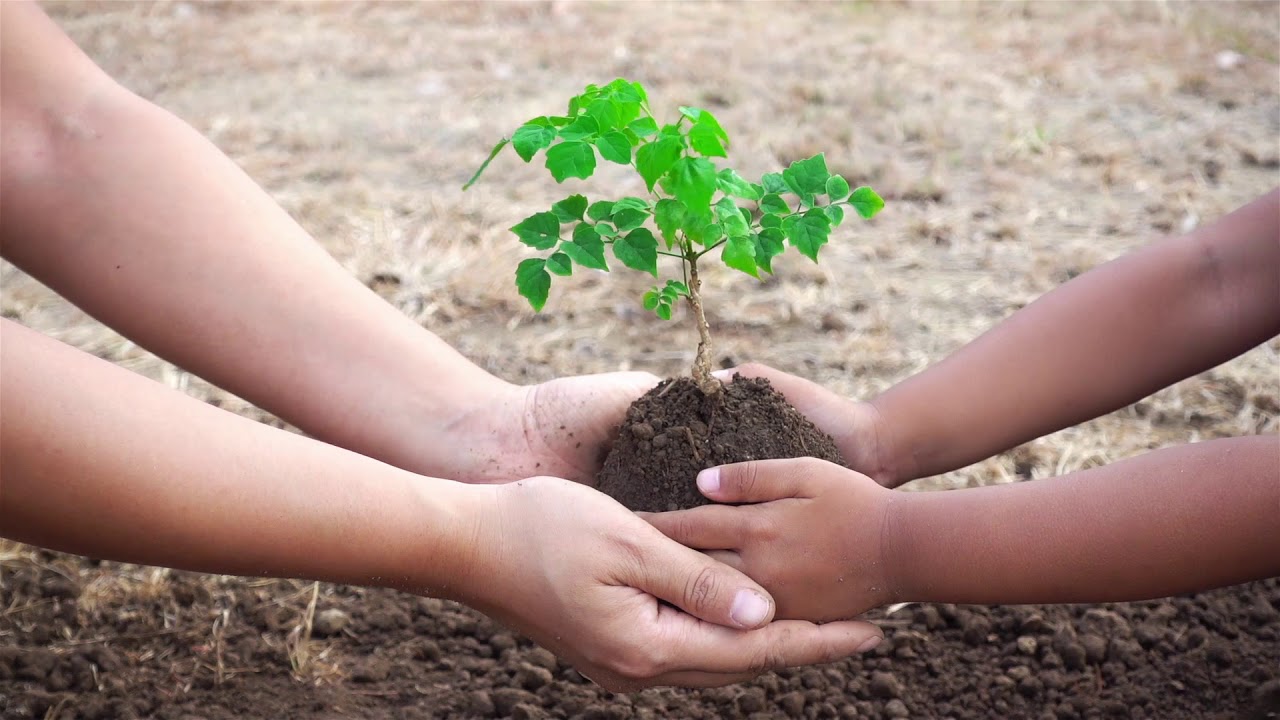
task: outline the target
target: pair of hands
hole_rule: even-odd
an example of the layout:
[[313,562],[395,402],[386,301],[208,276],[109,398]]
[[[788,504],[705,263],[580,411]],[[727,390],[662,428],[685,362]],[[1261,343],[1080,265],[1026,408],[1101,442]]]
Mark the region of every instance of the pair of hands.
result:
[[[611,433],[620,424],[630,403],[659,380],[648,373],[614,373],[561,379],[512,391],[506,399],[492,404],[493,415],[466,418],[458,430],[497,427],[498,449],[470,466],[453,468],[450,475],[471,482],[501,483],[515,476],[533,478],[491,486],[477,526],[473,578],[461,599],[552,649],[597,683],[616,692],[653,685],[714,686],[738,682],[772,669],[833,661],[874,647],[883,635],[874,625],[846,620],[889,600],[878,530],[891,493],[863,475],[812,459],[751,463],[704,472],[698,481],[710,499],[750,505],[714,505],[687,511],[639,516],[588,487],[601,465]],[[854,404],[801,379],[758,365],[735,371],[768,378],[801,411],[834,437],[853,466],[877,472],[880,467],[876,417],[870,406]],[[846,526],[852,517],[859,526],[839,535],[829,529]]]

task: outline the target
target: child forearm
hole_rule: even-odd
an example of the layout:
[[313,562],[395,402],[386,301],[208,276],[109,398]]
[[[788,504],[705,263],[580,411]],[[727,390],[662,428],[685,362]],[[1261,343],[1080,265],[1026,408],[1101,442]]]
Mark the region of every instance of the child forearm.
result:
[[1218,221],[1187,236],[1163,241],[1090,271],[1042,297],[934,367],[894,387],[873,401],[895,457],[887,461],[899,482],[952,470],[1032,439],[1119,408],[1179,380],[1230,359],[1280,332],[1280,190],[1276,190]]
[[1280,575],[1280,437],[1259,436],[1213,441],[1156,451],[1139,457],[1056,479],[964,490],[898,494],[892,502],[885,531],[895,594],[903,600],[991,604],[1125,601],[1165,596]]
[[468,565],[472,495],[484,489],[420,477],[350,452],[258,423],[201,403],[2,319],[3,392],[0,397],[0,522],[5,536],[59,550],[121,560],[223,574],[297,577],[353,584],[398,586],[424,593],[453,584]]

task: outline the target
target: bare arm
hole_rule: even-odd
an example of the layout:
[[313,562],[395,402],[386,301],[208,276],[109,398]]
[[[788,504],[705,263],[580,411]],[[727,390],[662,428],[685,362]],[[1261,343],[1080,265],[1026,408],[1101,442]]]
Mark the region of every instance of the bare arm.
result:
[[1162,241],[1088,272],[1052,291],[930,369],[899,384],[872,401],[887,456],[880,461],[891,467],[894,484],[955,469],[1045,434],[1117,409],[1172,383],[1223,362],[1280,333],[1280,192],[1279,188],[1213,224],[1185,236]]
[[880,632],[865,622],[818,626],[802,622],[777,622],[754,632],[740,631],[770,623],[774,606],[759,586],[734,570],[668,540],[613,500],[584,486],[545,476],[484,488],[418,476],[357,454],[215,409],[4,319],[0,322],[0,531],[5,537],[96,557],[218,573],[305,578],[390,587],[463,601],[540,642],[610,689],[633,689],[654,684],[719,685],[742,680],[772,667],[830,661],[854,652]]
[[347,584],[393,585],[433,593],[456,583],[475,553],[463,540],[472,535],[481,488],[421,477],[342,449],[245,419],[195,400],[5,320],[0,320],[0,479],[0,522],[5,536],[54,549],[131,562],[227,574],[313,578]]
[[[0,243],[4,256],[96,317],[166,359],[273,412],[316,437],[417,472],[467,480],[507,481],[539,471],[590,481],[600,444],[631,402],[655,380],[639,374],[559,382],[538,392],[497,380],[385,302],[349,274],[235,164],[189,126],[166,111],[130,93],[106,76],[34,4],[1,2],[0,151]],[[543,426],[570,428],[543,441]]]
[[647,516],[648,521],[673,540],[697,548],[757,579],[776,597],[779,616],[820,620],[847,618],[893,601],[999,604],[1132,601],[1201,590],[1280,575],[1280,437],[1262,436],[1214,441],[1162,450],[1106,466],[1052,479],[982,488],[916,493],[890,490],[857,473],[813,458],[742,463],[703,471],[698,484],[713,501],[747,505],[714,505]]
[[885,531],[885,563],[897,598],[960,603],[1049,603],[1139,600],[1197,591],[1280,575],[1280,437],[1258,436],[1206,442],[1156,451],[1107,466],[1035,482],[942,492],[904,493],[891,500]]

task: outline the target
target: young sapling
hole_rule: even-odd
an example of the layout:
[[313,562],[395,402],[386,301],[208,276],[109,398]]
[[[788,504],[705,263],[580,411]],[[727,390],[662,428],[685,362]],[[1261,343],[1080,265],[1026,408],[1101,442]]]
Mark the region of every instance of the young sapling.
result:
[[684,297],[692,312],[700,336],[691,375],[704,394],[717,395],[723,386],[711,376],[712,342],[703,303],[700,264],[716,257],[728,266],[757,278],[760,272],[773,273],[772,260],[790,245],[817,263],[819,251],[849,210],[865,220],[875,216],[885,204],[871,187],[852,188],[843,177],[829,172],[823,153],[791,163],[784,171],[765,174],[758,182],[750,182],[730,167],[717,167],[716,158],[726,158],[730,138],[712,112],[682,105],[674,122],[661,125],[651,110],[642,84],[619,78],[603,86],[591,85],[569,100],[565,114],[534,117],[497,143],[463,189],[470,188],[507,144],[527,163],[544,150],[545,165],[556,182],[591,178],[600,159],[633,168],[641,176],[650,196],[589,201],[583,194],[573,194],[510,228],[523,244],[549,255],[520,261],[516,271],[516,287],[537,312],[545,306],[554,275],[569,276],[575,265],[608,272],[607,247],[623,266],[648,273],[661,282],[659,258],[671,258],[679,273],[654,286],[641,298],[644,308],[669,321],[674,303]]

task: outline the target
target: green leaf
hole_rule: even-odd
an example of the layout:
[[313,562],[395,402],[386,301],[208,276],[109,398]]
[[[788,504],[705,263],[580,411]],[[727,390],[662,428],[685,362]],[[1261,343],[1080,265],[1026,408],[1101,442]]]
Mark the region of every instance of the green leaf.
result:
[[760,210],[768,215],[781,215],[789,213],[791,209],[778,193],[770,193],[760,199]]
[[830,222],[826,215],[821,209],[816,208],[810,210],[803,215],[789,217],[784,222],[784,230],[792,245],[804,255],[817,263],[817,257],[820,247],[827,242],[830,232]]
[[849,198],[848,202],[858,213],[862,218],[869,219],[875,216],[884,206],[884,200],[870,187],[862,186],[853,191]]
[[708,207],[716,188],[717,175],[714,164],[704,159],[685,157],[676,161],[668,173],[671,194],[691,210]]
[[524,219],[510,230],[518,236],[521,242],[535,249],[544,250],[554,247],[559,241],[560,221],[554,212],[541,212]]
[[690,130],[688,135],[691,147],[700,154],[709,157],[727,157],[727,153],[721,140],[712,128],[700,123],[694,125]]
[[595,140],[595,145],[604,159],[622,165],[630,165],[632,144],[625,134],[616,130],[611,130]]
[[461,187],[464,192],[476,183],[487,168],[498,154],[511,142],[510,139],[504,138],[496,142],[486,158],[477,169],[466,183]]
[[762,178],[762,185],[766,193],[776,194],[790,191],[781,173],[767,173]]
[[614,202],[613,214],[620,210],[625,209],[635,209],[647,212],[650,210],[650,202],[642,198],[631,196],[626,196]]
[[656,289],[654,289],[645,293],[643,297],[643,305],[646,310],[653,311],[656,309],[660,301],[660,297]]
[[597,233],[599,235],[603,238],[613,238],[617,236],[618,232],[613,226],[605,222],[599,222],[594,226]]
[[729,267],[736,269],[755,277],[759,277],[755,255],[755,246],[750,236],[731,236],[724,245],[721,258]]
[[842,176],[836,174],[829,177],[825,184],[826,193],[832,202],[844,200],[850,194],[850,187],[848,183]]
[[622,78],[617,78],[605,86],[605,90],[613,97],[619,101],[634,102],[638,103],[643,102],[644,98],[643,89],[638,83],[634,83]]
[[587,211],[587,216],[594,221],[600,221],[608,219],[612,214],[614,205],[614,201],[598,201],[591,204]]
[[825,213],[833,228],[840,225],[843,221],[844,217],[844,213],[843,208],[839,205],[832,204],[822,207],[823,212]]
[[559,137],[564,140],[579,140],[596,136],[601,131],[598,123],[594,118],[584,115],[578,117],[570,124],[560,129],[558,133]]
[[636,152],[636,165],[638,171],[646,183],[648,190],[652,191],[657,180],[668,171],[679,158],[683,149],[681,141],[677,138],[663,137],[640,147]]
[[658,127],[656,121],[650,117],[642,117],[628,124],[628,128],[638,136],[643,138],[658,133]]
[[782,230],[777,228],[765,228],[759,233],[752,236],[755,247],[755,259],[758,266],[769,273],[773,272],[771,265],[772,258],[783,253],[785,249],[785,236]]
[[595,154],[592,146],[588,143],[577,141],[561,142],[547,150],[546,166],[557,183],[571,177],[585,179],[590,177],[594,171],[596,164]]
[[527,164],[538,150],[548,147],[554,140],[556,136],[556,131],[549,119],[545,117],[539,117],[531,120],[517,129],[512,137],[512,144],[517,153]]
[[672,315],[671,305],[663,303],[664,304],[659,304],[655,310],[655,314],[662,320],[670,320]]
[[516,283],[519,293],[528,300],[535,311],[540,311],[544,306],[547,299],[551,283],[550,274],[545,270],[546,260],[531,258],[522,261],[518,266],[516,272]]
[[572,222],[583,220],[583,215],[587,207],[587,199],[582,195],[576,194],[570,196],[559,202],[553,204],[552,211],[557,217],[560,223],[565,224]]
[[657,201],[654,212],[655,222],[662,234],[668,248],[672,246],[676,240],[676,235],[682,224],[685,214],[685,207],[677,200],[666,197]]
[[581,266],[608,271],[604,253],[604,244],[595,228],[588,224],[582,223],[575,227],[572,241],[561,244],[560,249]]
[[618,105],[610,98],[601,98],[591,102],[586,108],[586,116],[593,118],[596,122],[600,132],[618,128],[623,125]]
[[694,122],[695,127],[700,125],[706,128],[725,144],[728,144],[729,140],[728,136],[716,118],[710,112],[700,108],[684,106],[679,107],[680,113]]
[[551,272],[557,275],[564,276],[569,276],[572,272],[572,267],[571,260],[568,255],[562,252],[554,252],[546,261],[546,268]]
[[[807,197],[825,192],[827,179],[831,178],[823,154],[819,153],[813,157],[794,162],[782,173],[783,178],[789,189],[803,199]],[[810,199],[806,204],[812,204]]]
[[717,173],[717,187],[727,195],[750,200],[759,200],[761,196],[753,185],[741,177],[737,172],[730,168],[726,168]]
[[760,219],[759,223],[762,228],[782,229],[784,220],[781,215],[769,214],[765,214]]
[[630,208],[625,208],[618,210],[615,205],[615,211],[612,217],[612,221],[619,231],[628,231],[639,227],[648,219],[648,213],[643,211]]
[[730,237],[743,236],[749,234],[749,222],[745,219],[732,198],[726,197],[716,203],[715,210],[725,234]]
[[686,284],[682,282],[673,280],[669,280],[666,285],[663,291],[672,291],[678,296],[688,297],[690,293]]
[[657,242],[651,231],[646,228],[637,228],[626,235],[617,239],[613,244],[614,254],[625,266],[657,276]]
[[695,212],[686,207],[681,229],[686,238],[694,243],[705,246],[714,243],[723,236],[723,228],[714,219],[708,208],[700,212]]

